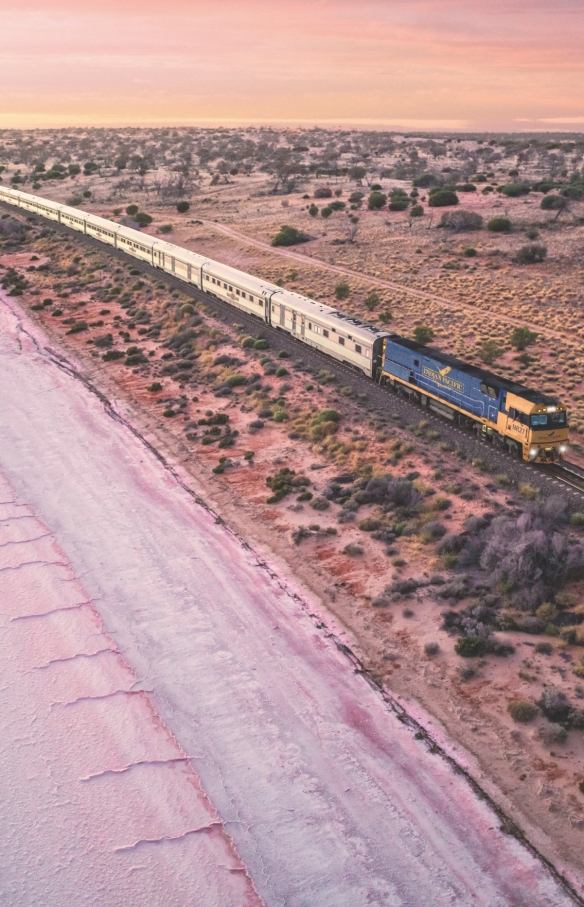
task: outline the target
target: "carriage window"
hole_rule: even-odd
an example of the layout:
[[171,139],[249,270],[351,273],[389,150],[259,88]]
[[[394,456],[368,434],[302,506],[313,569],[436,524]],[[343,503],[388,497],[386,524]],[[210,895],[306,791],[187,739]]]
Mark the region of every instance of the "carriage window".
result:
[[359,354],[363,353],[362,352],[362,348],[359,344],[355,344],[355,352]]
[[414,364],[415,366],[419,366],[420,362],[418,359],[414,359]]
[[229,291],[232,292],[233,292],[233,287],[231,286],[229,286]]
[[345,339],[341,337],[340,338],[339,336],[338,341],[340,345],[345,345]]
[[323,336],[326,338],[330,337],[329,336],[329,331],[325,329],[323,329]]
[[370,358],[370,350],[368,349],[367,348],[365,352],[366,358]]
[[240,290],[238,289],[236,289],[236,293],[238,296],[241,295],[240,292]]
[[539,414],[531,416],[531,423],[532,427],[543,427],[547,426],[547,418],[548,420],[547,414]]
[[242,291],[241,296],[242,294],[242,298],[246,298],[246,293]]

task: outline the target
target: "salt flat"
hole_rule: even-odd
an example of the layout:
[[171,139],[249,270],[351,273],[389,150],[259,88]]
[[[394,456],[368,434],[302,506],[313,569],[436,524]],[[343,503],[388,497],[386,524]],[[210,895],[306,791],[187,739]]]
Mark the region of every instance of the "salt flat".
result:
[[183,488],[135,434],[80,382],[58,368],[35,328],[26,324],[13,302],[0,302],[0,452],[2,537],[0,541],[0,708],[2,785],[9,793],[0,800],[2,903],[16,907],[32,905],[231,905],[264,903],[274,907],[352,907],[363,905],[469,905],[533,907],[574,903],[539,862],[513,838],[500,833],[497,818],[467,784],[399,722],[301,600]]

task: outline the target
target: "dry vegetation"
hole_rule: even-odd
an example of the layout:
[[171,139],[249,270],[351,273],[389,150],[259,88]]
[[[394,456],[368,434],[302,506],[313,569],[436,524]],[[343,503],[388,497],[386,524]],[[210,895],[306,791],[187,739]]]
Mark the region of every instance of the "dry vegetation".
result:
[[[169,289],[137,263],[124,263],[24,216],[0,219],[0,275],[4,289],[23,304],[52,336],[69,345],[98,386],[130,402],[138,419],[191,473],[192,479],[230,524],[314,590],[351,633],[370,672],[411,704],[416,699],[471,753],[508,799],[509,808],[552,837],[558,854],[582,869],[584,749],[584,516],[569,514],[561,501],[539,499],[536,489],[490,473],[442,440],[434,425],[413,418],[410,426],[388,414],[380,415],[331,369],[316,369],[276,348],[260,332],[249,336],[236,319],[213,318],[207,306]],[[146,130],[0,134],[2,180],[59,200],[68,200],[113,219],[134,218],[133,204],[154,219],[143,228],[323,300],[332,301],[408,335],[423,323],[433,329],[436,344],[473,362],[491,358],[496,370],[561,396],[584,432],[584,360],[581,352],[584,203],[578,201],[584,140],[537,137],[410,137],[376,133],[278,132],[267,130]],[[458,186],[458,206],[430,207],[430,186],[412,186],[420,182]],[[269,245],[283,223],[313,237],[292,250]],[[532,243],[547,246],[545,261],[523,264],[515,260],[519,249]],[[539,184],[547,179],[554,187],[511,197],[488,186]],[[526,350],[513,348],[509,337],[516,326],[531,329]],[[511,232],[495,234],[484,226],[498,214],[511,220]],[[366,207],[371,191],[387,195],[394,210]],[[481,215],[483,227],[466,232],[463,211]],[[554,195],[568,200],[546,211],[540,202]],[[423,206],[423,215],[412,216],[413,203]]]

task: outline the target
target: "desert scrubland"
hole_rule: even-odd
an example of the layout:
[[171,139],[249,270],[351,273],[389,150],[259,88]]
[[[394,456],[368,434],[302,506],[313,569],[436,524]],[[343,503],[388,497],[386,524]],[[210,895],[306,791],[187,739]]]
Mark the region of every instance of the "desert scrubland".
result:
[[[50,337],[50,345],[79,361],[90,381],[128,414],[159,450],[189,473],[199,492],[243,539],[316,595],[347,631],[366,669],[377,682],[435,719],[487,788],[552,861],[582,873],[584,822],[584,518],[577,506],[489,465],[488,457],[445,441],[433,420],[394,418],[391,394],[384,414],[347,384],[340,369],[315,367],[263,337],[261,323],[253,335],[233,317],[216,316],[211,307],[169,287],[137,262],[124,261],[39,221],[5,210],[0,221],[0,276],[4,291]],[[577,136],[417,136],[324,130],[112,130],[0,133],[2,182],[141,228],[410,336],[423,327],[435,346],[561,398],[569,407],[573,441],[570,457],[578,462],[584,425],[583,285],[584,261],[584,140]],[[302,241],[290,246],[271,246],[282,225],[296,228]]]

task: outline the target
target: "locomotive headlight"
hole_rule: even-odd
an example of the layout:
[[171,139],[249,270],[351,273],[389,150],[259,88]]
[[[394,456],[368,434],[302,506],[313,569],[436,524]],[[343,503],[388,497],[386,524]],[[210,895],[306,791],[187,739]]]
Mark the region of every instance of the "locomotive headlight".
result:
[[566,445],[562,445],[558,448],[560,453],[563,454],[567,452],[567,447]]
[[539,451],[539,449],[532,447],[529,451],[529,456],[533,458],[534,458],[538,455]]

